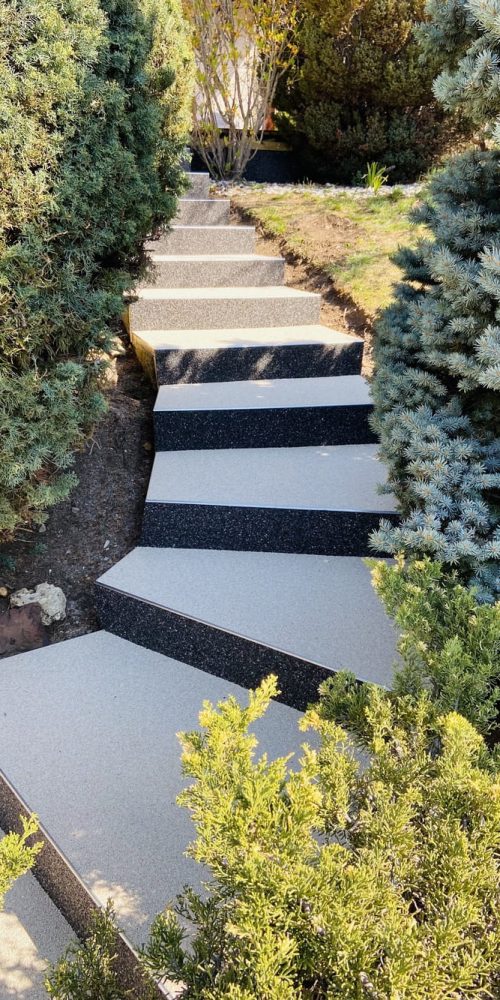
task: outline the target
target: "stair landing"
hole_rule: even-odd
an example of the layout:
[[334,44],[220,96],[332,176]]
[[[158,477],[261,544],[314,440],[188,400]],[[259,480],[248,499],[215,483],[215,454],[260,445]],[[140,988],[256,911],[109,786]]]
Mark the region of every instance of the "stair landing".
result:
[[[38,883],[32,874],[28,873],[17,881],[6,897],[4,910],[0,912],[0,997],[4,1000],[48,1000],[44,985],[47,963],[55,963],[75,937],[69,925]],[[4,835],[0,829],[0,838]]]
[[[2,725],[0,729],[0,761],[13,784],[19,788],[31,808],[38,812],[46,828],[87,886],[103,904],[112,897],[120,925],[135,946],[146,941],[150,922],[187,882],[199,884],[200,867],[183,855],[194,833],[188,813],[174,803],[183,785],[177,732],[196,728],[203,700],[219,701],[231,693],[244,702],[248,694],[242,688],[109,634],[98,632],[7,659],[2,665]],[[297,728],[298,712],[274,702],[266,718],[254,727],[262,746],[272,757],[299,749],[303,739]],[[66,943],[59,932],[58,948]]]

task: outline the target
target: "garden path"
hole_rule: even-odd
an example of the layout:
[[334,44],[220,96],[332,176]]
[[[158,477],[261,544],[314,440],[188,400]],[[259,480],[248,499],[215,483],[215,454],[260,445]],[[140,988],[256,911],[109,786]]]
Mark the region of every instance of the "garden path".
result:
[[363,342],[319,324],[319,295],[290,289],[283,284],[283,260],[255,255],[253,228],[229,225],[229,200],[209,198],[209,175],[193,175],[174,227],[149,244],[150,276],[128,309],[129,332],[139,357],[159,386],[154,416],[156,453],[145,509],[141,544],[99,579],[95,595],[103,631],[7,659],[2,665],[3,721],[0,733],[0,759],[7,775],[38,815],[89,890],[102,902],[113,896],[119,921],[135,945],[145,939],[151,918],[188,881],[199,881],[199,871],[183,854],[192,832],[188,818],[174,803],[182,784],[176,731],[195,727],[202,701],[242,691],[273,670],[278,673],[282,697],[259,728],[264,748],[274,755],[300,747],[296,715],[316,694],[319,681],[341,668],[350,669],[361,680],[389,685],[395,652],[395,633],[372,589],[363,557],[369,553],[368,537],[382,515],[395,517],[393,500],[376,492],[384,477],[368,421],[371,406],[368,386],[360,374]]

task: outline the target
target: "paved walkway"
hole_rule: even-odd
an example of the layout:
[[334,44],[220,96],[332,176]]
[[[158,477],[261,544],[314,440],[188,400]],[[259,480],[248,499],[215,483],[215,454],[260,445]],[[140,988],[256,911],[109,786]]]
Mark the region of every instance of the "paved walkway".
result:
[[[368,388],[361,376],[362,341],[320,326],[318,295],[285,288],[283,261],[254,255],[254,229],[229,224],[229,201],[209,198],[209,176],[191,175],[192,188],[172,229],[149,244],[152,271],[129,311],[130,334],[140,359],[159,386],[155,418],[156,457],[146,503],[141,544],[97,582],[96,599],[104,631],[5,660],[1,669],[0,764],[89,888],[103,903],[111,895],[123,928],[136,945],[145,939],[150,920],[187,881],[199,882],[201,872],[183,854],[192,832],[188,817],[174,803],[182,784],[176,732],[195,727],[203,699],[219,700],[231,692],[244,699],[245,689],[273,670],[279,674],[282,696],[259,729],[263,746],[272,756],[298,748],[297,714],[316,694],[319,681],[341,668],[350,668],[361,679],[390,685],[396,635],[373,592],[363,557],[369,553],[368,538],[382,514],[395,518],[394,501],[376,492],[384,477],[368,420],[371,406]],[[40,956],[63,947],[68,929],[48,908]],[[20,962],[19,991],[0,995],[34,1000]],[[28,916],[23,931],[30,937]]]

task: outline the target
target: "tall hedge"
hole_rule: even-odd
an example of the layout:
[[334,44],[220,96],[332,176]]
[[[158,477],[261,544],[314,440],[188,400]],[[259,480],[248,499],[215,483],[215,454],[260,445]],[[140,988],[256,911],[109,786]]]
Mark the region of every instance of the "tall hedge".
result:
[[[155,22],[169,5],[151,0],[143,7],[134,0],[0,0],[0,532],[10,532],[26,518],[41,519],[45,508],[66,495],[74,480],[70,469],[73,453],[104,408],[99,388],[103,352],[122,307],[122,293],[131,282],[131,272],[138,260],[142,241],[156,221],[173,215],[180,176],[177,164],[184,138],[174,116],[169,126],[164,88],[174,81],[167,59],[172,56],[172,45],[163,52]],[[151,71],[156,59],[156,78]]]
[[380,435],[383,455],[389,469],[390,484],[399,499],[404,519],[398,529],[384,524],[375,541],[386,550],[429,555],[458,570],[463,579],[477,587],[480,599],[492,601],[500,595],[500,154],[497,147],[500,106],[500,1],[491,0],[485,5],[473,0],[455,0],[454,4],[429,3],[431,18],[424,40],[431,49],[442,52],[451,67],[437,79],[436,92],[448,107],[462,107],[475,121],[490,149],[473,149],[453,159],[432,180],[417,219],[427,224],[431,235],[415,250],[402,249],[396,257],[403,269],[403,280],[397,287],[394,301],[379,320],[375,347],[374,426]]
[[394,169],[391,178],[408,182],[419,176],[456,137],[456,123],[446,117],[435,100],[431,89],[436,61],[423,62],[414,29],[424,16],[425,0],[314,0],[304,0],[302,25],[299,34],[300,56],[296,78],[289,83],[288,92],[282,90],[281,103],[289,118],[282,121],[295,144],[303,171],[312,178],[350,183],[365,170],[367,162],[376,161]]

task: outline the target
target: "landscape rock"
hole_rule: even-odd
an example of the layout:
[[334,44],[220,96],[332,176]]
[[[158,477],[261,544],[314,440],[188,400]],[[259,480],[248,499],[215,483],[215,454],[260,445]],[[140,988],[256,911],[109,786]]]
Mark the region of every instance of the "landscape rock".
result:
[[10,601],[12,607],[22,607],[29,604],[38,604],[41,608],[41,619],[43,624],[48,625],[54,622],[63,620],[66,615],[66,598],[64,593],[61,588],[47,582],[39,584],[32,592],[24,588],[11,595]]

